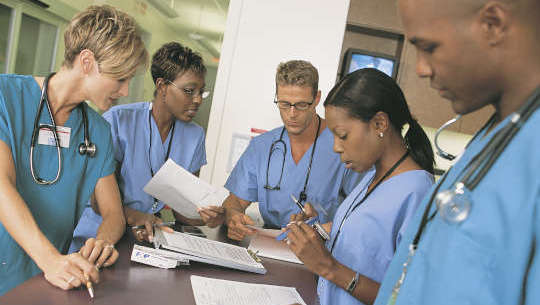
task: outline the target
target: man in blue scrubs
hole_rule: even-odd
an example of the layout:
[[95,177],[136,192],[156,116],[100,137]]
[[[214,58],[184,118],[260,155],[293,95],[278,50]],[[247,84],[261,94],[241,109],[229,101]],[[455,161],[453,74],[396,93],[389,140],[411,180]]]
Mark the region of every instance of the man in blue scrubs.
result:
[[[435,203],[429,206],[431,194],[425,199],[407,230],[383,281],[375,305],[394,304],[540,304],[540,189],[539,171],[540,167],[540,111],[536,110],[520,128],[477,185],[468,192],[471,208],[468,215],[461,221],[454,221],[437,210]],[[498,131],[507,127],[514,118],[511,114],[530,102],[538,102],[540,91],[540,2],[536,0],[507,1],[503,0],[452,1],[440,0],[399,0],[399,6],[406,34],[417,50],[417,72],[420,77],[427,77],[442,96],[450,101],[455,112],[466,115],[491,104],[495,109],[493,121],[480,131],[457,162],[437,186],[438,192],[454,188],[457,181],[461,180],[469,162],[482,151]],[[409,257],[409,246],[414,240],[418,240],[415,254]],[[405,274],[403,264],[409,260]]]
[[300,210],[291,199],[291,195],[312,203],[318,210],[322,222],[331,221],[335,210],[346,194],[353,189],[360,176],[348,170],[340,160],[339,155],[333,152],[333,136],[326,126],[326,121],[317,115],[316,108],[320,100],[321,93],[318,89],[318,73],[315,67],[308,62],[299,59],[279,64],[276,75],[276,106],[280,113],[284,126],[276,128],[252,139],[248,147],[239,160],[227,181],[225,186],[231,193],[223,204],[225,211],[229,238],[240,240],[255,231],[245,226],[253,224],[253,220],[245,214],[245,209],[253,202],[259,202],[259,210],[267,228],[282,228],[289,222],[291,216]]

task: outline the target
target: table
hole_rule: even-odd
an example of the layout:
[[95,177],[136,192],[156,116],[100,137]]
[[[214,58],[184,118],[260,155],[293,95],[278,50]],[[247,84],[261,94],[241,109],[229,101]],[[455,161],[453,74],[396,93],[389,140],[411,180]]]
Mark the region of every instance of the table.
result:
[[[145,304],[165,305],[169,304],[182,305],[196,305],[191,286],[190,276],[195,275],[230,280],[255,283],[295,287],[307,304],[316,304],[316,276],[308,270],[305,266],[266,258],[261,258],[267,271],[265,275],[250,273],[201,263],[193,262],[188,266],[182,266],[175,269],[162,269],[131,262],[130,257],[134,242],[131,233],[126,233],[116,246],[120,254],[119,259],[113,266],[103,269],[100,275],[100,283],[94,285],[95,298],[90,300],[87,290],[82,288],[66,291],[54,287],[46,281],[42,274],[35,276],[12,290],[0,298],[0,304],[4,305],[19,304],[45,305],[54,304],[121,304],[134,305]],[[227,239],[224,227],[215,229],[203,228],[203,230],[211,239],[232,242]]]

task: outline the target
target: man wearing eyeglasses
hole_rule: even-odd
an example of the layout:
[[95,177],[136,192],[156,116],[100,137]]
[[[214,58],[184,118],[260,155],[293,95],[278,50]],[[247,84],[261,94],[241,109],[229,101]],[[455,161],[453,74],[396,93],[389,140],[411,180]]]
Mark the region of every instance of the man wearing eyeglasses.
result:
[[[248,147],[239,160],[225,185],[231,193],[223,204],[225,211],[225,222],[228,227],[228,238],[239,240],[256,232],[245,225],[254,225],[253,220],[245,214],[246,208],[253,202],[259,202],[259,210],[267,228],[280,228],[286,226],[292,215],[301,212],[290,196],[293,195],[303,203],[310,202],[319,213],[322,222],[331,222],[335,209],[341,201],[340,195],[348,194],[356,184],[359,175],[348,171],[340,161],[339,155],[333,152],[333,136],[326,126],[325,120],[317,115],[316,109],[322,93],[318,89],[318,71],[310,62],[294,60],[279,64],[276,76],[276,95],[274,103],[279,111],[284,125],[252,139]],[[200,213],[204,220],[205,215]]]

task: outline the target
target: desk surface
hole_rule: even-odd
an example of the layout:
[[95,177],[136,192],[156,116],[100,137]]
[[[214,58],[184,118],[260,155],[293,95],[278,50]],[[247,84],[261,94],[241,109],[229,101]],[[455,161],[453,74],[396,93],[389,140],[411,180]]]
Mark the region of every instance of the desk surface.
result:
[[[130,234],[126,234],[117,245],[120,255],[119,259],[113,266],[103,269],[100,275],[100,283],[94,285],[95,298],[90,300],[87,290],[83,288],[65,291],[54,287],[45,280],[42,274],[35,276],[12,290],[0,298],[0,304],[31,304],[35,305],[56,304],[127,304],[131,305],[146,304],[166,305],[170,304],[195,305],[190,279],[190,275],[196,275],[222,279],[255,283],[295,287],[307,304],[316,304],[316,277],[302,265],[294,264],[266,258],[262,258],[263,264],[268,272],[264,275],[250,273],[191,261],[191,265],[179,267],[175,269],[162,269],[131,262],[130,257],[134,242]],[[224,229],[203,229],[210,239],[224,240]]]

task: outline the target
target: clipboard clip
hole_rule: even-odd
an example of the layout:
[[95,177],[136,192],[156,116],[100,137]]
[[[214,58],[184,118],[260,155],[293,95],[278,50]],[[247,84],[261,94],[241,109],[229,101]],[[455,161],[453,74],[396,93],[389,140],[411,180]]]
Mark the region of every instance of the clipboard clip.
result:
[[255,252],[250,249],[247,249],[248,254],[257,262],[260,263],[262,263],[262,261],[257,255],[258,251]]

